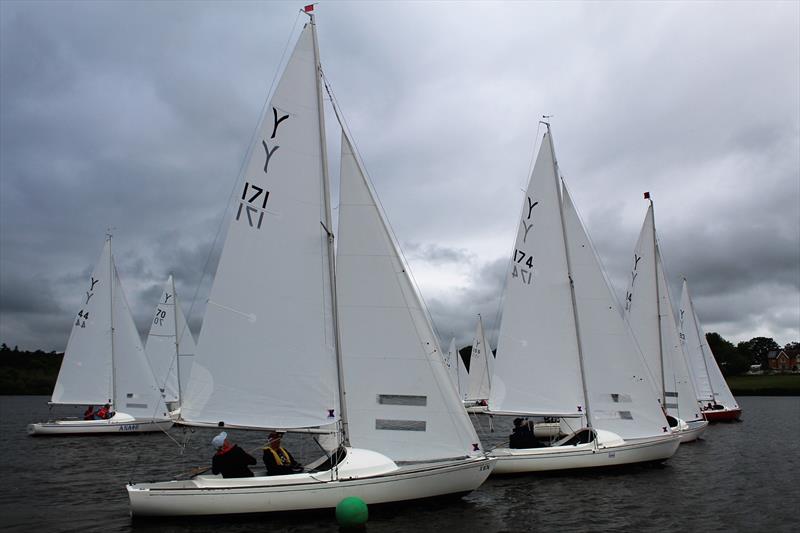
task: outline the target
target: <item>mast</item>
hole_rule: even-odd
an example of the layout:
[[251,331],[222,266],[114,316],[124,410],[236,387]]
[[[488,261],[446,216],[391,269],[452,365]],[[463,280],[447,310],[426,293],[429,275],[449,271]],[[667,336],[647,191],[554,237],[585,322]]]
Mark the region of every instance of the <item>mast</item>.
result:
[[110,319],[111,330],[110,332],[111,338],[111,355],[112,377],[112,383],[111,392],[109,400],[114,410],[118,408],[116,400],[116,372],[114,348],[114,323],[113,304],[114,300],[113,291],[115,278],[114,274],[112,245],[112,235],[110,231],[106,235],[109,247],[109,291]]
[[656,293],[656,311],[657,317],[658,339],[659,359],[661,374],[661,400],[662,408],[666,411],[666,397],[665,374],[663,350],[663,344],[661,320],[660,307],[660,295],[658,269],[659,257],[659,253],[656,238],[654,216],[654,210],[652,198],[647,198],[649,199],[652,216],[652,227],[654,258],[654,274]]
[[[558,205],[566,262],[567,270],[569,281],[573,318],[574,320],[582,387],[586,412],[587,427],[592,427],[590,415],[590,404],[585,375],[583,351],[576,301],[569,249],[567,241],[563,209],[562,195],[559,193]],[[560,174],[554,148],[549,122],[541,121],[547,128],[548,140],[550,145],[554,168],[555,172],[553,177],[556,181],[556,190],[560,192],[561,188]]]
[[329,271],[334,339],[336,356],[339,399],[341,414],[343,445],[349,445],[345,386],[338,319],[336,292],[335,261],[334,238],[332,231],[332,219],[330,201],[330,182],[327,161],[327,151],[324,120],[324,106],[321,83],[322,72],[315,21],[315,15],[311,12],[304,11],[310,18],[314,48],[314,56],[317,73],[316,78],[316,88],[318,107],[320,144],[321,148],[323,183],[323,190],[325,209],[325,218],[322,224],[328,236],[328,251]]
[[182,401],[181,378],[180,373],[180,360],[179,337],[177,315],[177,295],[175,289],[174,277],[171,272],[170,276],[172,296],[173,298],[173,323],[175,330],[175,340],[174,344],[175,348],[175,359],[177,380],[178,392],[178,403],[180,404]]

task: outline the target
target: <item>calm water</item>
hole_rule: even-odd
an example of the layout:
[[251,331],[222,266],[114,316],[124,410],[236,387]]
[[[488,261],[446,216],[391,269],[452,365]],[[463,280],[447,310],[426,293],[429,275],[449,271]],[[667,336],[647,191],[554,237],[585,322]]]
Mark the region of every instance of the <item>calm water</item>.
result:
[[[662,467],[634,467],[623,472],[607,473],[490,478],[479,490],[460,500],[371,509],[367,531],[372,533],[396,531],[562,531],[800,531],[800,397],[740,397],[744,422],[711,426],[701,441],[685,445]],[[178,442],[188,441],[185,452],[163,433],[106,437],[72,437],[30,438],[25,433],[26,423],[48,419],[47,397],[0,397],[0,443],[3,451],[0,466],[0,529],[20,531],[243,531],[338,531],[332,512],[250,516],[242,518],[196,518],[142,523],[130,521],[124,484],[129,480],[163,480],[209,462],[212,451],[208,442],[217,431],[172,429],[169,434]],[[485,445],[504,439],[510,422],[496,423],[495,432],[490,433],[484,416],[474,420]],[[291,434],[283,442],[306,462],[316,457],[315,445]],[[262,434],[230,431],[232,439],[246,449],[258,448]]]

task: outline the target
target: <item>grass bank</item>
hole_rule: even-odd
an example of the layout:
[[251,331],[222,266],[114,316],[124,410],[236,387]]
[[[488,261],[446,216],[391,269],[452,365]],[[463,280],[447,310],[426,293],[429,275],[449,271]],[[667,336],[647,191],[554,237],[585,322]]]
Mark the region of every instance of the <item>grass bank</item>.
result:
[[800,374],[775,374],[773,375],[751,375],[729,376],[725,378],[734,395],[739,396],[800,396]]

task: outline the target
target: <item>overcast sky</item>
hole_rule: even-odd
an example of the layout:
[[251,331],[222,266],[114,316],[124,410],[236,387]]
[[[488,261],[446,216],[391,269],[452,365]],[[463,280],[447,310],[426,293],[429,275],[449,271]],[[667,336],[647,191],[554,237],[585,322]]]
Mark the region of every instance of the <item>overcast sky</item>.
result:
[[[462,345],[471,341],[478,312],[482,314],[494,346],[503,283],[543,115],[551,115],[557,157],[575,202],[619,295],[623,294],[632,254],[647,207],[641,193],[650,190],[667,271],[677,298],[680,276],[687,276],[703,327],[735,342],[764,334],[781,344],[800,339],[800,6],[799,2],[439,3],[323,2],[316,9],[323,67],[445,345],[454,334]],[[303,2],[3,2],[0,14],[0,341],[26,349],[62,350],[108,227],[113,227],[116,260],[131,307],[143,336],[167,275],[173,272],[196,337],[221,244],[212,247],[253,131],[288,42],[292,46],[304,19],[297,14]],[[338,154],[338,135],[332,134],[330,154]]]

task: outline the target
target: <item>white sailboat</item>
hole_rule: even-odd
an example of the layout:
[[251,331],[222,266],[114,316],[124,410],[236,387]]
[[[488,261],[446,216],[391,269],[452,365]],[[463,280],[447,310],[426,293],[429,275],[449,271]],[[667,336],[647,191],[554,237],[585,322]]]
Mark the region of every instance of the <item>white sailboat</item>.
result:
[[182,394],[185,389],[191,367],[191,359],[195,352],[195,342],[180,305],[173,278],[171,274],[167,280],[155,311],[146,343],[146,353],[158,385],[173,417],[178,417]]
[[28,433],[32,435],[52,435],[147,432],[168,429],[172,424],[148,362],[126,300],[114,262],[109,234],[97,264],[87,284],[81,307],[75,319],[51,400],[51,405],[110,405],[111,418],[95,420],[58,420],[28,425]]
[[697,393],[697,400],[704,416],[709,422],[738,420],[741,415],[741,409],[727,384],[711,351],[699,321],[690,296],[685,277],[683,281],[681,303],[679,311],[680,336],[690,363],[690,369]]
[[672,433],[657,401],[643,363],[569,195],[559,178],[549,125],[547,129],[528,186],[507,283],[489,406],[489,413],[525,416],[560,417],[563,426],[577,429],[548,446],[524,449],[496,448],[489,453],[498,459],[495,474],[613,466],[663,460],[673,456],[679,444],[678,437]]
[[323,107],[314,14],[302,32],[272,98],[256,149],[251,156],[237,215],[230,224],[211,293],[182,410],[183,422],[193,425],[329,433],[333,427],[341,441],[339,450],[298,474],[231,479],[203,475],[187,480],[127,485],[133,515],[188,515],[246,513],[331,508],[350,495],[372,504],[471,492],[490,474],[494,462],[487,458],[441,363],[440,350],[429,319],[348,140],[343,131],[338,256],[334,273]]
[[633,263],[624,305],[624,316],[630,325],[656,388],[657,397],[665,411],[672,430],[680,435],[681,442],[689,442],[698,438],[705,430],[708,424],[701,414],[677,327],[654,223],[654,208],[651,200],[635,249]]
[[469,375],[469,385],[467,395],[464,403],[468,411],[475,413],[487,411],[487,404],[491,387],[491,380],[494,364],[494,358],[482,324],[482,318],[478,314],[478,321],[471,351]]

